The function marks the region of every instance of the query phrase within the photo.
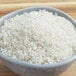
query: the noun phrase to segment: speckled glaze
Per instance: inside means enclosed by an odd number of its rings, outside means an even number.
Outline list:
[[[6,66],[11,70],[20,76],[56,76],[60,74],[66,70],[76,59],[76,54],[72,57],[69,59],[62,62],[57,63],[53,64],[46,64],[42,65],[36,64],[28,64],[24,62],[17,60],[12,59],[1,54],[0,53],[0,57],[3,61]],[[50,12],[53,12],[53,14],[57,13],[58,15],[66,18],[67,19],[76,27],[76,23],[72,17],[71,17],[67,14],[62,11],[55,8],[44,6],[35,6],[33,7],[27,8],[15,11],[15,12],[10,13],[6,15],[0,19],[0,28],[3,24],[4,22],[4,20],[6,20],[13,17],[18,14],[21,14],[25,12],[37,11],[41,9],[41,10],[45,10],[44,9]]]

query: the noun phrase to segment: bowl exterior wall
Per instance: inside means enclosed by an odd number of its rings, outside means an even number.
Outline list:
[[[43,69],[31,68],[23,66],[18,65],[7,61],[5,60],[3,60],[4,64],[10,69],[12,70],[10,71],[12,71],[19,75],[20,76],[56,76],[60,74],[66,70],[73,62],[72,62],[68,64],[63,65],[63,66],[51,68]]]

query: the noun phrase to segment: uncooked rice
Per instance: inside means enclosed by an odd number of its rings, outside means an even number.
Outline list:
[[[40,10],[38,11],[33,11],[28,13],[20,14],[22,15],[17,15],[14,17],[4,21],[4,23],[2,27],[1,25],[0,40],[0,53],[4,54],[5,55],[14,59],[18,59],[25,62],[29,63],[40,64],[51,64],[63,61],[67,59],[68,59],[73,56],[74,52],[75,49],[76,51],[76,32],[74,27],[72,23],[68,20],[63,17],[56,15],[58,14],[54,14],[51,12],[49,12],[45,10]]]

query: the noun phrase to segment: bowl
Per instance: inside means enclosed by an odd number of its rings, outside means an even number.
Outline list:
[[[11,70],[20,76],[56,76],[60,74],[66,70],[76,59],[76,54],[72,57],[71,58],[66,60],[62,62],[60,62],[53,64],[46,64],[42,65],[38,64],[30,64],[29,62],[29,64],[25,62],[19,60],[13,59],[2,54],[0,54],[0,57],[4,64]],[[0,27],[3,25],[4,21],[13,17],[17,15],[18,13],[19,15],[24,13],[25,12],[37,11],[41,9],[41,10],[45,10],[44,9],[50,12],[53,12],[53,14],[57,13],[58,15],[64,17],[70,21],[74,26],[75,27],[76,27],[76,23],[74,19],[72,17],[60,10],[52,7],[42,6],[35,6],[31,7],[18,10],[14,12],[10,13],[6,15],[0,19]]]

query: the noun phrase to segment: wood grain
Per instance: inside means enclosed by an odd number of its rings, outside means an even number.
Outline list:
[[[43,5],[43,6],[46,5],[46,6],[55,7],[60,9],[66,12],[67,13],[72,16],[74,19],[76,19],[76,2],[52,2],[52,3],[14,3],[14,2],[17,2],[18,0],[17,1],[16,0],[9,0],[9,1],[7,0],[8,2],[5,1],[5,0],[0,0],[0,2],[2,1],[2,3],[0,3],[0,16],[4,16],[6,14],[10,12],[17,10],[17,9],[26,8],[26,7],[30,7],[30,6],[36,6],[36,5],[39,5],[40,6],[40,5]],[[4,64],[2,63],[2,61],[0,61],[0,76],[18,76],[9,70],[8,68],[4,66]],[[67,69],[67,71],[65,71],[65,72],[58,76],[76,76],[76,62],[72,64],[72,66]],[[50,1],[50,0],[47,0],[47,1]],[[43,0],[44,2],[45,0]],[[13,2],[12,4],[11,2]],[[21,1],[21,0],[18,1]],[[23,0],[22,1],[23,1]],[[69,1],[69,0],[68,0]]]
[[[68,13],[74,13],[75,16],[76,8],[76,2],[60,2],[58,3],[54,2],[52,3],[19,3],[13,4],[15,3],[9,4],[0,4],[0,16],[2,16],[8,13],[19,9],[28,7],[33,6],[49,6],[58,8]],[[74,16],[73,15],[73,17],[74,17]]]
[[[53,2],[75,2],[76,0],[0,0],[0,3],[40,3]]]

